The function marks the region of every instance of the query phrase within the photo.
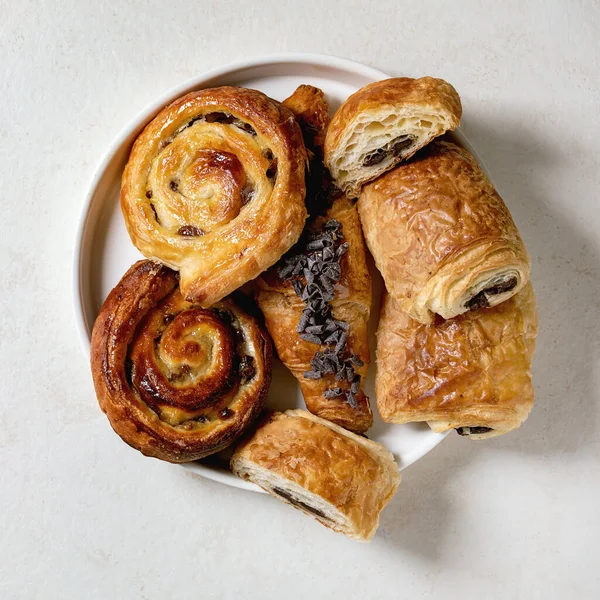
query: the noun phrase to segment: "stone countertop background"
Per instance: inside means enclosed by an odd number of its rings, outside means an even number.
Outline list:
[[[0,0],[0,170],[3,231],[0,240],[2,260],[0,452],[0,597],[4,599],[305,598],[578,598],[597,598],[600,593],[600,434],[599,430],[600,250],[600,4],[596,2],[371,1],[238,2],[41,2]],[[519,432],[483,443],[470,442],[453,435],[405,472],[399,492],[383,514],[379,533],[369,546],[333,533],[275,500],[198,478],[185,470],[134,453],[114,435],[96,404],[87,363],[76,332],[72,306],[71,263],[77,225],[87,187],[102,155],[127,122],[164,91],[212,67],[244,57],[283,51],[317,52],[344,56],[398,75],[443,77],[456,85],[464,104],[463,129],[489,168],[530,249],[540,314],[540,332],[534,366],[537,406]]]

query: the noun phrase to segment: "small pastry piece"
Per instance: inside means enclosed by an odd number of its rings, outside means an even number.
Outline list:
[[[98,401],[115,431],[128,444],[146,455],[177,463],[197,460],[220,450],[234,441],[252,422],[262,409],[271,380],[271,345],[267,335],[255,320],[228,297],[207,310],[184,300],[179,290],[176,272],[150,261],[141,261],[132,266],[107,298],[94,325],[91,349],[91,366]]]
[[[427,326],[409,318],[389,294],[385,295],[377,336],[377,360],[376,393],[379,412],[384,421],[394,423],[426,421],[435,432],[442,432],[453,428],[472,439],[482,439],[497,436],[518,428],[532,408],[534,396],[530,368],[537,330],[537,313],[533,290],[530,282],[519,293],[500,305],[466,313],[454,319],[445,321],[438,317],[435,324]]]
[[[257,280],[257,302],[265,317],[265,324],[272,338],[279,357],[299,381],[307,408],[315,414],[356,432],[366,432],[372,424],[372,415],[368,397],[364,394],[363,385],[370,360],[367,331],[371,302],[371,281],[366,262],[366,250],[355,206],[345,196],[339,195],[325,215],[314,222],[291,253]]]
[[[358,197],[362,185],[377,178],[401,161],[410,157],[436,137],[459,126],[462,110],[460,99],[455,89],[442,79],[424,77],[419,79],[396,78],[375,82],[360,89],[346,100],[335,114],[327,133],[325,144],[325,162],[338,186],[352,197]]]
[[[366,249],[355,206],[337,190],[333,192],[330,178],[321,160],[322,150],[319,144],[328,122],[328,108],[322,92],[310,86],[301,86],[283,103],[292,108],[300,124],[311,156],[310,169],[307,179],[307,203],[311,205],[311,212],[322,215],[311,220],[300,241],[289,254],[256,281],[257,299],[280,358],[299,380],[307,407],[311,412],[354,431],[363,432],[371,427],[372,415],[368,398],[362,390],[364,378],[370,361],[367,330],[371,301],[371,281],[366,262]]]
[[[347,431],[336,425],[301,410],[289,410],[284,413],[272,413],[263,420],[254,434],[237,446],[231,461],[231,468],[235,474],[258,485],[270,494],[315,518],[324,525],[359,541],[367,541],[374,535],[379,523],[379,514],[396,492],[400,481],[400,474],[392,455],[382,445]]]
[[[146,257],[158,260],[180,272],[180,286],[184,297],[207,308],[255,277],[278,260],[297,240],[304,226],[307,211],[304,204],[306,152],[299,127],[289,110],[260,92],[243,88],[221,87],[189,93],[163,109],[136,140],[122,178],[121,207],[129,234],[134,244]]]
[[[400,308],[422,323],[431,323],[434,313],[448,319],[472,309],[497,305],[517,293],[530,279],[530,259],[507,207],[477,163],[467,151],[452,143],[435,141],[423,150],[409,162],[401,165],[364,187],[358,202],[358,208],[367,244],[384,279],[388,291],[398,302]]]

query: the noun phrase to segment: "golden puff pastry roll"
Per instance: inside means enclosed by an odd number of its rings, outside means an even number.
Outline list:
[[[270,494],[311,516],[327,527],[360,541],[368,541],[375,533],[378,526],[380,513],[394,495],[400,483],[400,473],[392,455],[382,445],[347,431],[332,423],[301,410],[289,410],[284,413],[273,413],[266,416],[253,435],[243,441],[236,449],[231,461],[231,468],[235,474],[258,485]]]
[[[416,78],[394,78],[372,83],[360,89],[346,100],[335,114],[327,133],[325,144],[325,162],[338,186],[352,197],[358,197],[362,185],[377,178],[400,162],[410,157],[436,137],[458,126],[462,112],[460,99],[455,89],[444,80],[430,77]]]
[[[271,336],[280,359],[298,380],[308,409],[315,414],[356,432],[365,432],[372,426],[372,414],[368,398],[362,389],[370,360],[367,330],[372,296],[371,281],[366,262],[366,250],[356,208],[344,195],[339,195],[329,210],[311,224],[291,253],[256,281],[256,300],[264,315],[266,326]]]
[[[107,298],[94,325],[91,348],[91,367],[98,401],[116,433],[128,444],[146,455],[177,463],[196,460],[216,452],[230,444],[251,424],[261,411],[270,385],[272,348],[267,334],[254,318],[228,297],[207,310],[184,299],[179,291],[177,273],[151,261],[140,261],[131,267]]]
[[[425,325],[410,318],[389,294],[385,294],[377,336],[377,360],[376,393],[379,412],[384,421],[395,423],[426,421],[434,431],[441,432],[453,429],[472,439],[483,439],[497,436],[518,428],[528,415],[533,405],[534,395],[530,370],[537,331],[537,314],[533,287],[528,283],[519,293],[500,305],[466,313],[450,320],[436,319],[435,324]]]
[[[121,207],[129,234],[134,244],[145,256],[159,261],[180,272],[180,286],[184,297],[207,308],[255,277],[278,260],[298,240],[307,215],[304,203],[306,153],[299,127],[289,110],[258,91],[232,87],[219,87],[189,93],[163,109],[136,140],[122,178]]]
[[[464,149],[452,143],[436,141],[423,150],[409,162],[401,165],[364,187],[358,202],[358,208],[367,244],[384,279],[388,291],[397,301],[400,308],[422,323],[432,323],[434,313],[448,319],[470,310],[497,305],[517,293],[530,279],[530,258],[506,205],[473,157]]]

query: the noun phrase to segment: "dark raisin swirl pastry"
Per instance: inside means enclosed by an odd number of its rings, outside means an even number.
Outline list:
[[[232,298],[227,298],[207,309],[185,300],[179,291],[177,274],[168,268],[149,261],[141,261],[132,266],[107,298],[94,325],[91,350],[91,365],[97,397],[113,428],[125,442],[146,455],[177,463],[199,459],[218,451],[231,443],[250,425],[262,408],[271,380],[271,344],[267,335],[255,319],[239,307]]]
[[[144,256],[157,260],[180,272],[180,285],[183,296],[205,307],[210,306],[258,275],[274,263],[297,241],[304,226],[306,211],[304,202],[306,153],[300,129],[290,110],[260,92],[243,88],[221,87],[193,92],[177,100],[161,111],[136,140],[122,178],[121,207],[131,239]]]

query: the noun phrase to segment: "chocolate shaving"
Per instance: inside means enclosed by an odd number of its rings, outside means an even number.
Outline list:
[[[335,286],[341,278],[340,258],[349,250],[349,244],[345,242],[341,223],[337,220],[331,219],[324,223],[320,231],[307,233],[295,248],[296,253],[283,258],[277,270],[278,277],[283,281],[290,281],[297,296],[306,304],[296,330],[302,340],[326,347],[316,352],[311,361],[311,370],[304,373],[306,379],[319,379],[330,374],[338,381],[345,381],[351,384],[350,389],[345,389],[337,386],[324,390],[323,395],[327,400],[344,396],[344,402],[354,407],[358,406],[356,396],[360,389],[361,376],[356,373],[355,367],[362,368],[363,362],[355,355],[350,353],[347,348],[349,326],[346,322],[333,319],[330,302],[335,298]]]

